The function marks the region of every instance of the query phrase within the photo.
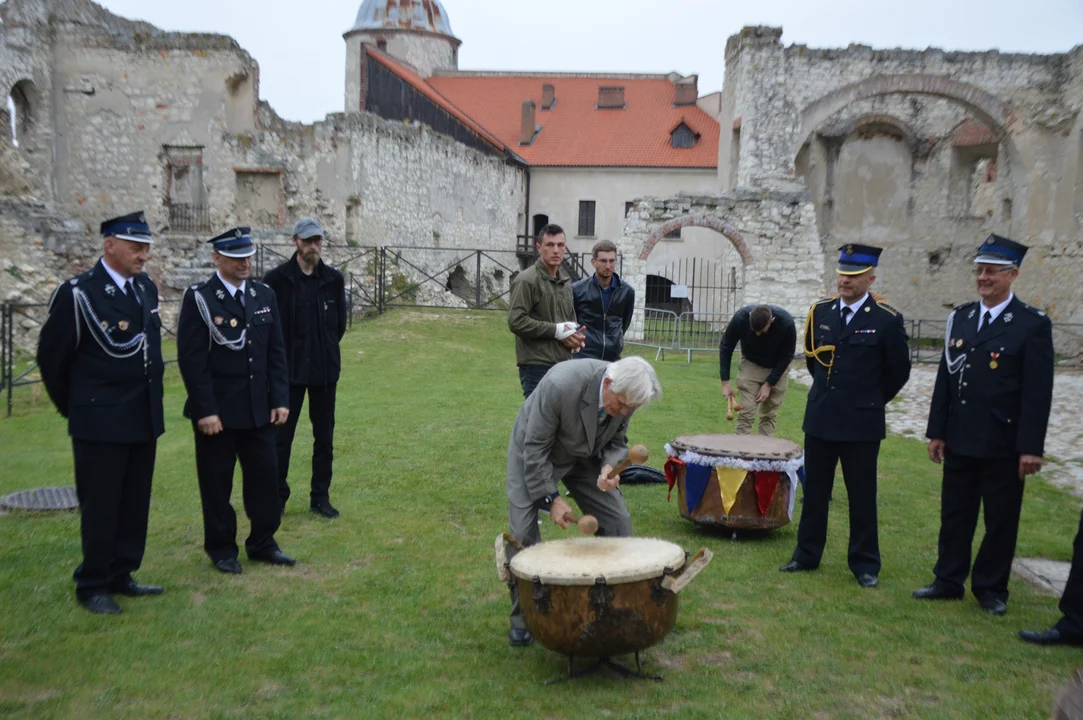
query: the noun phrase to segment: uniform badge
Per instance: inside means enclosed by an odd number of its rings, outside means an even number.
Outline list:
[[[122,331],[127,331],[129,326],[129,322],[125,320],[118,321],[117,327]]]
[[[238,322],[236,318],[231,318],[229,322],[230,326],[235,328],[238,324]]]
[[[108,296],[113,297],[116,291],[116,287],[113,285],[106,285],[105,291]]]
[[[832,329],[827,325],[820,324],[819,328],[826,331],[830,331]]]
[[[976,310],[975,309],[971,309],[967,316],[969,318],[967,319],[972,319],[975,315],[976,314]]]
[[[962,338],[960,338],[955,341],[955,346],[960,349],[964,346],[965,342]]]
[[[219,289],[215,292],[216,296],[219,300],[224,300],[225,296],[225,294],[223,290]]]
[[[213,320],[214,320],[214,324],[220,326],[223,322],[223,318],[220,316],[215,316]]]
[[[1003,318],[1005,323],[1009,323],[1012,321],[1013,317],[1013,313],[1009,312],[1004,314]]]
[[[852,256],[854,253],[853,245],[849,244],[846,248],[846,254]]]
[[[864,310],[866,313],[871,312],[871,307],[869,306],[865,306]]]
[[[109,323],[108,322],[103,320],[99,324],[100,328],[104,331],[108,331],[109,327]]]
[[[998,368],[998,358],[1000,354],[999,352],[990,352],[991,358],[989,365],[990,369],[994,369],[994,370]]]
[[[251,297],[255,298],[257,294],[255,288],[250,286],[249,291]]]

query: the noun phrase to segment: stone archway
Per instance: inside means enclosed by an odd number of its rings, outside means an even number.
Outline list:
[[[746,266],[753,261],[752,255],[747,243],[733,226],[716,216],[702,212],[688,214],[664,222],[645,240],[637,258],[645,262],[660,239],[676,230],[688,227],[704,227],[715,231],[729,239],[740,256]]]
[[[635,289],[637,313],[628,337],[642,337],[648,259],[663,236],[679,228],[694,227],[709,228],[725,237],[737,252],[744,266],[743,303],[760,302],[780,305],[802,317],[811,304],[823,294],[822,255],[813,206],[806,192],[756,191],[744,190],[717,196],[681,196],[666,199],[648,198],[638,200],[628,214],[622,235],[617,241],[618,251],[625,257],[623,279]]]

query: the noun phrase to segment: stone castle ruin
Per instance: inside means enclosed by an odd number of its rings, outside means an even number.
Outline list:
[[[509,253],[506,261],[485,260],[486,294],[506,288],[518,235],[530,235],[530,165],[519,152],[520,127],[485,127],[434,89],[442,73],[457,73],[458,42],[437,0],[365,0],[347,42],[345,109],[311,125],[285,121],[259,96],[259,65],[227,36],[170,32],[115,16],[89,0],[7,0],[0,8],[0,77],[14,108],[11,143],[0,143],[0,301],[42,302],[61,279],[92,264],[101,252],[97,226],[102,219],[142,207],[158,237],[149,267],[168,298],[211,271],[204,239],[234,225],[251,225],[264,244],[284,244],[294,218],[316,216],[328,231],[330,259],[349,256],[351,248],[391,247],[432,248],[409,264],[420,275],[441,271],[448,287],[468,298],[471,267],[440,270],[453,250],[478,248]],[[1083,46],[1055,55],[878,50],[857,46],[832,51],[782,45],[780,28],[748,27],[718,48],[726,69],[723,91],[697,101],[719,123],[717,177],[712,193],[696,187],[672,197],[641,196],[627,204],[620,246],[624,275],[644,298],[648,261],[660,241],[682,227],[714,230],[713,256],[740,264],[742,302],[774,302],[802,316],[813,301],[834,288],[834,248],[851,241],[885,246],[877,287],[909,318],[942,319],[949,308],[974,296],[970,267],[975,247],[992,231],[1032,245],[1017,287],[1021,298],[1046,310],[1059,323],[1083,322],[1083,138]],[[666,252],[679,255],[682,246],[667,240]],[[518,96],[506,98],[510,108],[525,102]],[[569,227],[575,218],[551,218]]]

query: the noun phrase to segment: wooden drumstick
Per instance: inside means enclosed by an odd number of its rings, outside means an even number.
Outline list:
[[[564,515],[562,519],[570,524],[575,523],[582,534],[589,535],[593,535],[598,531],[599,525],[597,519],[592,515],[584,515],[582,518],[576,519],[572,511],[568,510]]]
[[[606,479],[613,479],[632,464],[644,464],[648,459],[648,451],[646,447],[640,444],[632,446],[629,450],[628,454],[616,467],[612,468]]]
[[[734,418],[734,396],[727,396],[727,408],[726,417],[727,421],[732,421]]]

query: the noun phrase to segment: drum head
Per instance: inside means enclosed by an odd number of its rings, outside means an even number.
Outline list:
[[[551,585],[594,585],[599,577],[610,584],[633,582],[661,576],[666,568],[677,570],[685,563],[685,552],[680,546],[660,539],[638,538],[583,537],[544,542],[521,551],[511,560],[510,570],[517,577],[528,580],[538,577],[543,583]]]
[[[767,460],[792,459],[802,457],[803,449],[795,443],[785,439],[754,435],[702,434],[700,435],[682,436],[671,441],[670,446],[679,451],[691,451],[703,455],[721,457],[730,457],[748,460],[762,459]]]

